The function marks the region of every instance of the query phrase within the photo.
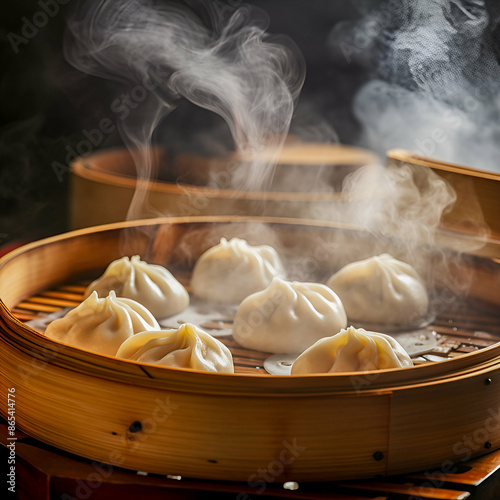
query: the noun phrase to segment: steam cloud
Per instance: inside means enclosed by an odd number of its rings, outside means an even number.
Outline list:
[[[373,77],[359,89],[354,100],[354,112],[363,127],[360,143],[382,155],[391,148],[405,148],[423,155],[476,168],[500,171],[497,147],[500,130],[498,119],[500,108],[496,90],[500,75],[500,69],[491,47],[487,43],[488,17],[483,0],[416,0],[371,2],[359,0],[358,4],[365,16],[354,23],[339,23],[330,31],[329,42],[331,50],[341,52],[346,59],[368,67]],[[456,194],[447,183],[430,169],[408,165],[367,166],[346,179],[342,197],[357,206],[350,220],[369,231],[383,244],[382,251],[389,251],[417,267],[431,288],[447,289],[453,298],[466,295],[471,276],[456,277],[455,267],[462,268],[462,252],[475,251],[483,245],[481,239],[464,239],[450,233],[445,234],[439,231],[441,219],[456,203]],[[489,231],[479,210],[466,214],[472,233],[485,238]],[[440,243],[459,252],[455,253],[443,250],[435,255],[431,267],[424,248],[437,248]],[[433,297],[433,308],[438,309],[448,300],[442,292]],[[470,191],[469,206],[473,206],[474,192]]]
[[[488,39],[489,33],[489,19],[484,0],[389,0],[385,2],[358,2],[364,8],[364,17],[353,25],[339,24],[330,33],[329,42],[332,50],[341,51],[348,61],[355,60],[371,67],[373,78],[360,89],[355,98],[354,111],[363,126],[362,144],[382,154],[394,147],[403,148],[442,160],[492,171],[500,171],[498,143],[500,138],[498,86],[500,79],[500,67]]]
[[[148,92],[147,98],[134,109],[130,118],[119,123],[123,139],[132,152],[138,171],[138,186],[128,218],[159,215],[144,208],[148,183],[154,168],[149,148],[152,134],[160,121],[173,109],[181,97],[223,116],[231,131],[236,150],[244,155],[255,158],[245,174],[233,176],[236,189],[261,189],[272,182],[274,159],[279,152],[289,128],[295,102],[303,84],[305,72],[303,59],[293,43],[285,36],[271,36],[265,33],[268,21],[262,12],[244,5],[237,8],[225,5],[221,10],[218,2],[205,2],[200,16],[185,7],[175,3],[164,4],[151,1],[130,0],[123,2],[80,2],[68,22],[68,35],[65,45],[65,56],[72,65],[89,74],[143,86]],[[265,162],[257,156],[264,148],[268,152]]]
[[[151,209],[146,210],[148,180],[152,177],[154,164],[149,147],[156,127],[181,97],[220,115],[230,127],[236,149],[242,156],[255,159],[233,175],[233,189],[264,190],[270,186],[274,173],[273,166],[290,127],[293,110],[305,77],[304,61],[293,43],[286,37],[272,37],[264,32],[269,22],[262,12],[244,5],[217,10],[218,2],[204,2],[204,17],[178,4],[133,0],[118,3],[103,1],[81,2],[69,20],[65,55],[72,64],[86,73],[143,86],[148,97],[135,108],[130,118],[119,123],[124,140],[135,157],[139,183],[128,218],[159,215]],[[378,29],[371,31],[363,51],[381,62],[375,70],[379,78],[364,85],[356,96],[355,111],[364,125],[364,143],[383,155],[391,147],[405,147],[414,150],[432,143],[434,150],[420,152],[460,163],[476,158],[477,149],[499,131],[491,130],[475,143],[470,138],[487,111],[494,113],[492,89],[499,69],[491,61],[492,55],[482,49],[480,35],[487,21],[481,0],[468,2],[469,10],[457,3],[435,0],[431,2],[386,2],[388,11],[369,11],[359,25],[375,19]],[[388,251],[418,266],[426,261],[420,252],[422,245],[433,245],[442,214],[455,203],[455,194],[446,183],[429,169],[412,167],[390,168],[375,165],[363,167],[345,180],[342,198],[348,205],[332,203],[316,216],[355,224],[375,236],[376,246],[365,249],[370,253]],[[349,35],[344,25],[333,29],[329,42],[342,47]],[[473,83],[475,63],[492,70],[484,76],[480,94]],[[471,53],[467,61],[461,57],[465,47]],[[432,281],[432,269],[426,269],[425,275]],[[351,248],[346,248],[346,257],[352,257]],[[444,129],[437,135],[432,127]]]

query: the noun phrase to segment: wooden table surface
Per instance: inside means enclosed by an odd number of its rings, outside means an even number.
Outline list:
[[[152,500],[161,499],[195,499],[240,500],[282,498],[333,500],[495,500],[500,500],[500,449],[478,459],[457,465],[455,474],[446,474],[440,470],[436,470],[369,480],[328,483],[302,483],[297,490],[285,489],[282,484],[259,482],[260,483],[222,482],[174,477],[170,478],[154,474],[146,475],[87,460],[48,446],[16,430],[16,495],[21,500],[76,499],[107,500],[116,498],[121,500],[142,499]],[[7,464],[7,426],[5,421],[0,422],[0,438],[3,453],[2,464]]]

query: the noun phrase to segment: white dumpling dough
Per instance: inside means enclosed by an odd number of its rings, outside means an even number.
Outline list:
[[[153,315],[142,305],[131,299],[117,297],[112,290],[107,298],[99,298],[95,291],[76,308],[70,311],[62,318],[55,320],[48,325],[45,335],[50,338],[73,346],[108,355],[115,355],[121,344],[127,339],[137,333],[142,331],[159,329],[160,327]]]
[[[411,367],[413,362],[402,346],[393,338],[384,334],[349,327],[330,337],[321,339],[302,353],[292,365],[291,374],[330,373],[365,371],[383,369]]]
[[[86,288],[85,298],[95,291],[102,297],[107,296],[111,290],[115,291],[117,296],[129,298],[137,301],[144,305],[155,317],[159,319],[179,313],[189,306],[189,295],[186,290],[168,270],[161,266],[141,261],[139,255],[130,258],[126,256],[112,262],[101,276]]]
[[[327,286],[317,283],[289,282],[275,278],[269,287],[246,298],[239,307],[233,325],[233,336],[236,341],[246,348],[273,353],[299,353],[303,351],[319,339],[331,335],[347,325],[346,315],[342,304],[338,296]]]
[[[251,246],[244,239],[234,238],[228,241],[222,237],[220,243],[203,253],[194,266],[191,282],[191,288],[194,295],[206,301],[229,304],[238,303],[251,294],[267,287],[275,276],[284,277],[283,265],[276,251],[269,245]]]
[[[234,365],[232,355],[229,349],[221,342],[194,325],[188,323],[182,325],[177,329],[141,332],[130,338],[123,343],[117,353],[117,357],[143,362],[178,368],[186,368],[209,372],[234,373]]]
[[[425,316],[429,305],[429,298],[424,284],[416,270],[408,264],[398,260],[386,253],[363,260],[351,263],[342,268],[328,280],[327,285],[337,293],[345,308],[349,321],[382,324],[389,324],[408,325]]]

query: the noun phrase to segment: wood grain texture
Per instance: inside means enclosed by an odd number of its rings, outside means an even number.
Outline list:
[[[400,166],[406,164],[431,168],[434,172],[447,181],[457,194],[457,200],[449,212],[443,215],[442,227],[450,229],[455,232],[482,238],[488,238],[491,242],[485,241],[486,246],[483,250],[483,254],[500,257],[495,251],[500,237],[500,173],[483,171],[419,155],[403,149],[394,149],[387,152],[387,161],[388,165]]]
[[[122,255],[124,245],[155,262],[172,266],[188,276],[193,262],[212,240],[232,232],[248,238],[253,245],[268,238],[272,227],[276,244],[290,264],[311,255],[326,242],[354,237],[351,230],[317,222],[226,217],[197,217],[123,223],[69,233],[23,247],[0,260],[0,330],[0,392],[16,386],[18,428],[37,439],[83,457],[128,468],[163,474],[178,474],[190,477],[246,481],[260,470],[273,470],[274,480],[318,481],[366,477],[406,472],[464,458],[464,449],[454,446],[467,435],[484,438],[480,430],[500,405],[500,392],[494,389],[500,381],[500,345],[494,341],[499,322],[498,296],[483,293],[482,284],[493,287],[500,265],[494,261],[472,256],[461,261],[473,275],[478,270],[469,292],[472,307],[458,306],[457,327],[441,325],[455,350],[474,343],[472,333],[482,331],[476,341],[492,344],[441,362],[430,362],[408,369],[358,373],[276,377],[256,375],[248,369],[232,375],[213,374],[141,364],[85,351],[53,341],[25,326],[13,313],[38,306],[58,308],[76,298],[60,299],[56,292],[78,294],[84,285],[78,279],[93,279],[112,260]],[[473,452],[474,457],[500,447],[500,432],[489,425],[489,434]],[[318,267],[312,271],[315,277],[332,271],[339,263],[327,252],[317,254]],[[480,331],[474,327],[474,318],[480,318]],[[1,414],[6,415],[6,405],[2,399]],[[136,237],[126,238],[129,228]]]
[[[175,479],[153,474],[143,475],[117,467],[111,468],[107,465],[94,462],[57,450],[18,432],[17,455],[17,472],[18,484],[22,490],[19,496],[21,500],[45,500],[58,499],[65,494],[74,496],[85,493],[85,487],[91,484],[92,498],[96,500],[120,497],[127,500],[146,498],[150,500],[181,497],[208,500],[212,499],[220,500],[252,497],[265,498],[285,498],[327,500],[352,500],[387,499],[388,492],[407,499],[411,495],[428,499],[477,498],[495,498],[497,482],[491,482],[499,476],[500,462],[500,451],[490,453],[480,458],[455,465],[446,473],[439,469],[399,476],[392,476],[377,480],[315,483],[300,483],[298,490],[285,490],[280,483],[256,484],[252,485],[247,482],[228,482],[195,480],[185,477]],[[0,424],[0,445],[7,445],[7,424]],[[88,479],[99,479],[96,483],[90,483]]]
[[[284,217],[314,217],[317,213],[326,214],[332,213],[332,203],[336,210],[341,210],[344,205],[340,198],[340,193],[343,177],[365,164],[376,162],[376,156],[370,151],[346,145],[303,143],[292,140],[286,143],[278,159],[271,155],[276,164],[274,175],[274,186],[290,185],[290,175],[301,181],[293,183],[293,191],[287,188],[261,191],[236,190],[224,185],[213,187],[213,179],[220,175],[222,180],[232,176],[230,165],[240,164],[244,166],[253,159],[236,153],[214,158],[183,154],[171,157],[162,150],[153,148],[152,155],[159,171],[167,171],[163,178],[154,179],[147,183],[148,203],[157,214],[173,216],[198,215],[260,215]],[[125,220],[137,184],[135,167],[132,156],[126,149],[112,149],[76,159],[72,164],[71,183],[71,228],[78,228]],[[332,187],[328,190],[317,189],[322,184],[315,181],[320,176]],[[303,184],[307,176],[310,180],[308,185]]]

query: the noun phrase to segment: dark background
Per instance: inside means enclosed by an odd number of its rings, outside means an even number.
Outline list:
[[[110,111],[110,104],[122,90],[115,83],[82,74],[65,62],[62,52],[65,19],[75,0],[54,0],[38,1],[19,0],[1,5],[0,44],[1,70],[0,97],[0,246],[11,241],[36,239],[67,230],[66,204],[68,193],[68,145],[74,146],[84,138],[83,131],[96,128],[103,117],[117,118]],[[251,0],[254,4],[267,11],[270,18],[269,32],[288,34],[301,49],[307,64],[307,76],[299,104],[315,109],[336,130],[341,143],[356,144],[361,129],[352,112],[352,98],[361,85],[369,78],[374,66],[373,61],[355,60],[347,61],[340,51],[327,46],[328,34],[336,23],[361,17],[360,7],[367,2],[339,0]],[[211,116],[184,102],[161,124],[162,138],[188,142],[194,130],[212,125]],[[490,1],[487,7],[492,11],[490,34],[497,39],[498,2]],[[37,20],[40,28],[34,26],[26,43],[16,41],[15,35],[22,35],[26,23]],[[121,144],[120,136],[116,132],[107,135],[97,149]],[[51,4],[51,14],[43,24],[41,3]],[[372,1],[370,7],[375,8],[385,1]],[[186,1],[196,6],[196,0]],[[61,167],[54,168],[54,161]]]
[[[65,5],[56,4],[58,13],[49,17],[45,25],[35,29],[36,34],[25,43],[13,35],[22,36],[26,21],[43,21],[43,16],[34,19],[35,14],[43,9],[37,1],[20,0],[1,4],[0,53],[2,70],[0,88],[0,245],[19,239],[35,239],[67,230],[66,201],[68,189],[68,170],[61,168],[53,169],[53,162],[67,166],[67,145],[75,145],[84,138],[81,131],[96,128],[103,117],[117,118],[109,110],[110,104],[120,93],[121,89],[111,82],[82,74],[67,64],[62,53],[62,48],[65,19],[72,6],[72,0]],[[307,1],[260,0],[252,2],[268,12],[270,19],[269,32],[289,34],[300,48],[307,62],[307,76],[301,100],[322,101],[322,110],[336,128],[344,143],[355,142],[356,124],[349,110],[348,101],[363,78],[363,71],[343,59],[333,60],[326,46],[327,35],[334,24],[340,20],[360,16],[352,2],[319,0]],[[195,116],[203,114],[193,106],[183,103],[166,119],[162,127],[175,131],[175,139],[188,138],[194,127],[210,126],[210,120],[204,112],[201,122]],[[115,132],[106,136],[99,149],[122,144],[119,135]]]

